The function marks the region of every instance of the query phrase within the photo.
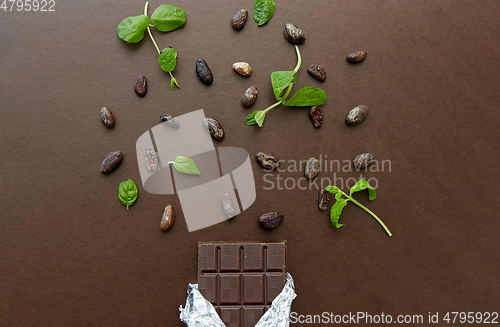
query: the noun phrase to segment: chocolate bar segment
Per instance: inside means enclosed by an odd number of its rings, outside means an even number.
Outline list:
[[[285,258],[286,242],[199,242],[198,261],[198,279],[199,289],[206,299],[211,302],[226,326],[231,327],[253,327],[269,307],[274,299],[282,290],[285,284],[286,276]]]

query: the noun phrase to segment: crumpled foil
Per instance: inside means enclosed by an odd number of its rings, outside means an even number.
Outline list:
[[[199,292],[197,284],[188,284],[188,296],[186,300],[186,307],[184,308],[180,307],[180,320],[190,327],[225,327],[225,325],[220,318],[212,304],[204,298],[204,296]]]
[[[202,294],[198,291],[198,284],[189,284],[188,289],[188,295],[185,308],[180,307],[180,319],[189,327],[226,327],[220,318],[211,303],[204,298]],[[286,283],[282,291],[273,301],[271,307],[261,318],[254,327],[288,327],[290,323],[291,303],[296,297],[294,282],[291,275],[287,272]]]

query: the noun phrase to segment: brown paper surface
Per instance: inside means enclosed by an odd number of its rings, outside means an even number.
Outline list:
[[[197,283],[197,241],[287,241],[287,269],[295,280],[297,296],[291,309],[301,315],[366,312],[370,314],[423,315],[426,323],[429,313],[498,311],[500,287],[498,169],[500,132],[498,126],[500,2],[494,1],[285,1],[276,0],[276,13],[267,25],[257,27],[251,16],[253,1],[205,1],[179,0],[172,4],[187,10],[186,26],[167,34],[152,30],[159,47],[174,46],[179,54],[174,75],[182,88],[170,91],[170,77],[158,67],[156,48],[146,35],[140,43],[130,46],[117,37],[116,27],[123,18],[143,13],[144,3],[116,1],[57,1],[53,12],[0,11],[0,177],[0,326],[180,326],[178,307],[185,303],[187,283]],[[141,188],[134,143],[141,134],[158,124],[161,113],[176,116],[200,109],[221,122],[227,137],[215,146],[242,147],[253,157],[258,150],[271,153],[286,161],[281,166],[287,171],[266,175],[252,159],[257,193],[255,204],[232,220],[189,234],[177,196],[148,194]],[[314,157],[344,162],[363,152],[372,152],[377,160],[390,160],[391,170],[362,173],[377,183],[378,199],[369,202],[367,194],[357,193],[354,197],[378,215],[394,234],[390,239],[372,217],[350,202],[339,220],[347,226],[337,230],[330,225],[329,213],[317,210],[317,188],[302,190],[291,185],[304,175],[290,163]],[[308,116],[308,109],[279,106],[268,112],[263,128],[244,126],[244,119],[252,110],[263,109],[275,102],[270,80],[271,71],[294,69],[296,62],[295,47],[284,38],[283,27],[291,21],[304,31],[308,40],[300,46],[303,62],[292,93],[304,86],[319,86],[328,93],[323,126],[315,130]],[[119,182],[131,178],[139,185],[139,198],[129,211],[116,198]],[[284,222],[274,231],[260,229],[256,219],[268,210],[284,213]],[[358,126],[347,127],[343,120],[350,109],[363,103],[371,109],[367,119]],[[124,154],[123,164],[107,176],[98,171],[105,155],[116,149]],[[214,74],[214,83],[206,87],[195,75],[195,61],[204,58]],[[165,233],[158,228],[165,205],[173,204],[177,216],[173,228]],[[242,94],[252,84],[259,88],[258,100],[250,110],[239,105]],[[230,25],[232,15],[243,7],[250,11],[244,29],[235,32]],[[309,64],[321,64],[327,72],[327,81],[321,84],[306,73]],[[143,99],[134,94],[133,83],[140,73],[148,78],[148,93]],[[99,120],[99,108],[106,106],[115,114],[115,127],[108,130]],[[243,78],[230,68],[237,60],[251,63],[253,74]],[[345,61],[346,55],[360,49],[369,53],[362,63],[352,66]],[[359,173],[340,170],[335,173],[339,179],[358,178]],[[161,2],[150,2],[150,15]],[[333,171],[318,175],[333,178]],[[284,190],[277,189],[277,175]]]

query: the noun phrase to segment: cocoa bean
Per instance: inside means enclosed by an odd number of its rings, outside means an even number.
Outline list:
[[[145,76],[143,75],[139,75],[136,79],[134,85],[134,89],[137,95],[143,97],[146,95],[147,91],[147,80]]]
[[[259,152],[255,155],[260,165],[264,168],[271,171],[279,167],[279,162],[278,158],[270,154],[268,154],[263,152]]]
[[[356,63],[360,62],[366,58],[367,54],[367,52],[363,51],[355,51],[357,52],[350,53],[346,58],[349,63]]]
[[[245,24],[248,16],[248,11],[244,9],[241,9],[241,10],[234,14],[233,18],[232,19],[232,27],[237,30],[239,30],[244,27]]]
[[[373,162],[373,154],[369,153],[365,153],[358,155],[353,161],[354,165],[359,169],[367,167],[367,166]]]
[[[266,229],[273,229],[277,228],[279,224],[283,221],[283,216],[281,213],[275,212],[269,212],[260,216],[258,220],[260,226]]]
[[[104,107],[103,106],[100,110],[100,116],[101,120],[106,127],[110,128],[114,126],[114,117],[112,113],[108,108]]]
[[[329,202],[331,193],[329,191],[328,192],[324,186],[320,191],[319,195],[318,204],[320,210],[325,211],[328,209]]]
[[[318,81],[323,82],[326,80],[326,72],[322,66],[318,64],[312,64],[307,68],[307,72]]]
[[[213,80],[213,76],[211,71],[207,63],[202,59],[198,59],[196,63],[196,70],[198,78],[205,84],[208,85],[212,84]]]
[[[161,220],[160,225],[160,229],[163,231],[168,231],[173,225],[175,218],[175,214],[172,206],[171,205],[167,205],[164,210]]]
[[[345,123],[348,125],[354,125],[358,124],[364,120],[368,113],[368,107],[364,105],[360,105],[350,110],[348,114],[345,119]]]
[[[252,72],[252,68],[251,67],[248,63],[244,62],[237,62],[232,65],[233,70],[244,76],[250,76]]]
[[[287,23],[284,30],[285,35],[288,40],[293,43],[298,44],[303,44],[306,39],[306,37],[302,30],[297,27],[293,24],[291,23]]]
[[[100,172],[103,174],[107,174],[114,170],[122,161],[123,157],[122,153],[119,151],[112,151],[105,157],[102,163],[100,168]]]
[[[318,128],[322,125],[323,119],[323,114],[320,106],[312,106],[310,109],[310,117],[315,127]]]
[[[216,140],[221,141],[224,137],[225,136],[224,131],[221,124],[220,123],[217,119],[207,117],[207,118],[204,119],[204,125],[205,127]]]
[[[310,158],[307,162],[305,167],[305,171],[304,173],[306,178],[310,179],[311,180],[313,179],[319,174],[320,170],[320,161],[314,158]]]
[[[242,97],[242,105],[246,108],[248,108],[252,106],[256,100],[258,92],[258,90],[255,86],[251,86],[245,91]]]

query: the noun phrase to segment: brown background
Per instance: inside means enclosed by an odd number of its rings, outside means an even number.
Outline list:
[[[55,13],[0,11],[0,122],[1,126],[0,257],[0,326],[87,326],[92,325],[181,326],[177,308],[185,302],[187,283],[197,281],[197,241],[287,240],[287,270],[295,277],[297,296],[292,309],[300,314],[367,312],[371,314],[423,314],[453,311],[499,311],[500,285],[498,170],[500,132],[498,126],[500,2],[494,1],[276,1],[276,13],[268,24],[259,28],[250,16],[244,29],[236,33],[230,26],[231,16],[242,7],[251,10],[254,1],[172,1],[187,11],[187,24],[170,34],[152,30],[160,47],[173,46],[179,51],[178,65],[174,73],[182,89],[169,90],[170,77],[160,69],[153,44],[147,36],[136,45],[128,45],[116,36],[116,26],[124,17],[142,14],[144,2],[56,1]],[[177,196],[148,194],[139,185],[139,199],[128,211],[117,199],[118,183],[129,178],[140,181],[135,155],[135,142],[142,133],[158,123],[160,114],[180,115],[200,108],[222,122],[227,136],[219,145],[243,147],[251,154],[265,150],[285,160],[300,160],[327,155],[329,159],[350,160],[362,152],[372,152],[378,160],[391,160],[393,171],[364,174],[378,179],[378,199],[369,201],[366,193],[355,197],[379,215],[395,235],[391,239],[367,213],[349,203],[340,219],[346,226],[338,231],[331,227],[328,213],[317,210],[317,190],[264,190],[263,171],[253,162],[257,191],[257,201],[236,219],[189,234]],[[244,117],[252,111],[275,103],[269,77],[273,70],[291,70],[297,64],[293,46],[283,37],[283,26],[291,21],[304,30],[309,39],[300,47],[304,61],[294,90],[313,84],[328,92],[323,128],[313,129],[306,109],[278,107],[269,112],[263,128],[243,126]],[[258,215],[274,209],[286,215],[283,224],[275,231],[265,231],[256,224]],[[126,156],[121,166],[109,175],[100,175],[99,166],[106,153],[120,149]],[[342,122],[349,109],[364,103],[372,109],[366,121],[351,129]],[[196,59],[205,58],[214,73],[214,84],[208,87],[199,82],[194,71]],[[173,229],[166,233],[159,231],[159,222],[164,205],[173,203],[178,217]],[[251,110],[244,110],[239,103],[242,92],[252,84],[259,88],[258,100]],[[307,76],[306,66],[319,62],[329,74],[324,85]],[[138,73],[148,76],[149,88],[146,98],[136,97],[132,85]],[[98,119],[101,106],[111,108],[117,121],[114,129],[106,129]],[[231,63],[245,60],[252,65],[253,75],[246,79],[231,70]],[[360,49],[369,52],[366,61],[352,66],[345,62],[346,54]],[[359,177],[357,172],[337,172],[338,178]],[[285,172],[281,177],[299,179],[303,172]],[[151,1],[150,14],[162,1]]]

